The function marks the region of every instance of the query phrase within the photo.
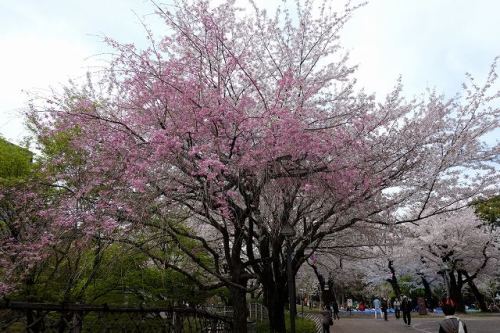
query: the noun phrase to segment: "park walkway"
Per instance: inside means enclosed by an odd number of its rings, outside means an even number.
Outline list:
[[[402,320],[395,320],[394,317],[387,321],[364,318],[342,318],[338,321],[336,320],[330,330],[330,333],[414,333],[438,333],[438,322],[443,318],[435,317],[420,317],[416,316],[412,321],[412,327],[405,326]],[[485,317],[465,317],[464,320],[469,328],[469,332],[492,333],[498,333],[500,325],[500,316],[487,316]]]
[[[336,320],[330,330],[330,332],[335,333],[352,333],[356,332],[363,333],[385,333],[392,332],[397,333],[402,332],[400,333],[418,332],[414,328],[410,327],[406,327],[402,321],[391,320],[387,321],[364,318],[343,318],[340,320]]]

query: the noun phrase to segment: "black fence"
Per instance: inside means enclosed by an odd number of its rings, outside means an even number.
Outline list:
[[[102,306],[75,304],[56,304],[1,301],[0,306],[0,332],[8,332],[15,333],[22,332],[37,333],[42,332],[73,333],[93,332],[112,333],[153,332],[176,333],[227,333],[232,332],[232,323],[230,318],[213,314],[205,311],[191,308],[142,308]]]
[[[259,303],[248,303],[248,320],[252,322],[257,322],[268,321],[268,313],[267,308],[263,305]],[[212,313],[225,317],[232,317],[233,313],[233,309],[231,306],[221,305],[207,305],[202,308],[207,312]]]

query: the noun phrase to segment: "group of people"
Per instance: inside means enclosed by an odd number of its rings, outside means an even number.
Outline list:
[[[412,306],[411,299],[404,295],[401,300],[395,299],[393,306],[395,313],[396,319],[399,319],[401,315],[401,311],[403,314],[403,320],[406,325],[409,326],[411,325],[411,314]],[[389,302],[386,298],[382,298],[382,300],[375,298],[373,302],[375,319],[378,319],[378,315],[379,313],[382,320],[382,314],[384,320],[388,321],[387,311],[388,313]]]
[[[442,310],[446,318],[439,323],[439,333],[467,333],[467,326],[459,318],[454,316],[456,307],[452,300],[448,299],[443,299],[441,303]],[[399,319],[402,311],[404,324],[410,327],[411,323],[411,313],[413,306],[410,298],[403,296],[401,300],[397,299],[393,302],[393,306],[396,319]],[[377,297],[373,302],[375,313],[375,319],[377,319],[379,313],[382,319],[382,313],[387,322],[388,300],[383,297],[381,302]]]
[[[451,299],[445,299],[440,302],[445,318],[439,324],[439,333],[467,333],[467,326],[458,317],[454,316],[455,312],[455,305]],[[400,299],[395,299],[393,303],[393,307],[396,319],[400,319],[402,311],[404,325],[411,326],[411,312],[413,307],[410,297],[404,296]],[[340,320],[338,303],[334,302],[333,304],[327,304],[322,313],[322,323],[323,333],[329,333],[334,320]],[[375,319],[378,319],[379,313],[381,320],[383,315],[384,320],[388,321],[387,311],[388,313],[389,301],[385,298],[379,299],[375,298],[373,302],[375,313]]]

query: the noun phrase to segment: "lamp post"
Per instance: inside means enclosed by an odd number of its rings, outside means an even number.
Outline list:
[[[281,227],[280,235],[285,236],[286,242],[287,273],[288,289],[289,298],[290,318],[290,325],[291,333],[296,333],[295,326],[296,309],[295,304],[296,300],[295,293],[295,281],[292,270],[292,251],[291,240],[295,235],[295,229],[289,224],[287,223]]]

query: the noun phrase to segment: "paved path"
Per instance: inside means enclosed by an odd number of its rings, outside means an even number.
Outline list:
[[[390,320],[386,322],[382,320],[378,320],[365,318],[343,318],[340,320],[336,320],[331,328],[330,333],[383,333],[392,332],[396,333],[403,332],[407,333],[412,332],[416,332],[410,327],[405,327],[402,321]]]
[[[470,333],[496,333],[500,332],[500,316],[489,316],[485,317],[473,316],[458,316],[465,322]],[[438,331],[440,318],[432,318],[428,319],[416,320],[414,326],[417,332],[426,333],[434,333]]]
[[[421,318],[417,317],[412,319],[412,327],[405,326],[401,319],[397,321],[393,318],[386,322],[382,320],[378,320],[365,318],[344,318],[335,321],[330,331],[332,333],[438,333],[438,322],[442,319],[438,317],[429,317]],[[500,332],[500,317],[465,317],[464,320],[468,327],[470,333],[496,333]]]

